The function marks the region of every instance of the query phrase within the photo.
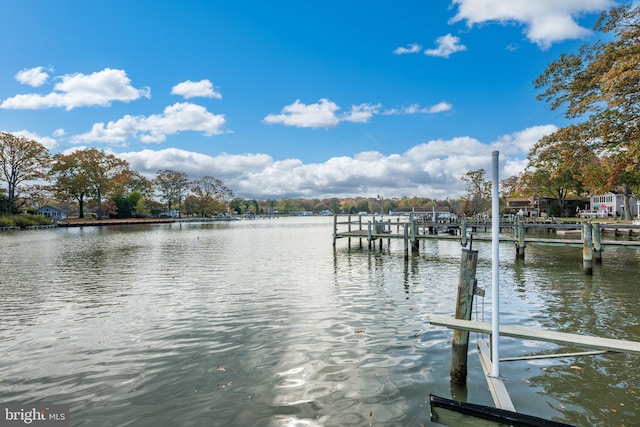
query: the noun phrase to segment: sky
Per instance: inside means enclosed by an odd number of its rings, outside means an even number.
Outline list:
[[[528,153],[538,139],[568,124],[561,110],[552,111],[548,104],[537,100],[533,82],[560,54],[576,52],[581,45],[598,40],[591,28],[601,12],[623,3],[612,0],[368,0],[122,1],[75,1],[23,0],[0,2],[1,29],[0,58],[0,130],[37,140],[54,154],[95,147],[129,161],[131,168],[151,179],[161,169],[181,170],[194,179],[207,175],[219,178],[239,197],[259,199],[353,197],[426,197],[439,200],[464,196],[467,186],[460,178],[467,172],[483,168],[491,180],[492,152],[499,151],[500,180],[521,173]]]

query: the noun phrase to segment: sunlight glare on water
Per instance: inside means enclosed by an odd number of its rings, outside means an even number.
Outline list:
[[[0,287],[0,401],[16,403],[42,402],[70,404],[72,425],[258,425],[263,426],[430,425],[428,395],[432,393],[448,397],[454,392],[448,383],[451,331],[428,324],[429,314],[453,316],[460,262],[460,243],[453,241],[423,241],[419,253],[405,262],[401,240],[372,250],[341,240],[332,248],[332,218],[312,217],[212,223],[178,223],[158,225],[74,228],[0,233]],[[640,259],[634,250],[614,250],[605,254],[605,263],[590,276],[582,275],[580,253],[574,248],[528,247],[526,262],[516,262],[513,247],[505,246],[501,253],[501,311],[504,323],[640,341],[637,274]],[[594,357],[503,363],[502,371],[516,408],[523,412],[580,425],[631,425],[640,411],[638,355],[607,354]],[[463,396],[475,403],[493,403],[473,347],[469,359],[469,380]],[[566,350],[553,344],[504,338],[500,348],[510,356]],[[490,244],[473,243],[479,252],[478,281],[487,291],[491,285]],[[477,319],[489,321],[491,303],[489,297],[476,304]]]

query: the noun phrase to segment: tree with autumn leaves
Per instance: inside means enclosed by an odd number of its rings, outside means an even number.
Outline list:
[[[47,149],[38,142],[0,131],[0,183],[6,183],[6,191],[0,191],[0,213],[16,213],[27,208],[27,202],[35,200],[35,195],[49,193],[48,197],[62,202],[73,201],[78,204],[79,218],[85,218],[85,205],[89,200],[97,204],[96,214],[99,218],[105,216],[125,218],[162,213],[162,206],[153,200],[157,193],[171,210],[177,204],[178,211],[187,193],[196,204],[198,213],[204,216],[227,211],[227,204],[234,194],[219,179],[209,176],[191,181],[185,173],[169,170],[160,170],[155,179],[151,180],[132,170],[128,162],[116,156],[94,148],[78,150],[68,154],[59,153],[51,157]]]
[[[581,193],[599,193],[615,189],[625,196],[625,219],[630,219],[629,199],[633,190],[640,191],[640,90],[640,7],[625,5],[603,13],[594,28],[606,37],[594,43],[583,45],[577,54],[564,54],[550,64],[543,74],[535,80],[535,87],[541,91],[538,96],[539,100],[549,102],[552,109],[564,109],[565,117],[575,122],[541,139],[533,148],[529,155],[529,166],[523,177],[524,181],[540,178],[540,182],[555,183],[559,201],[566,192]]]
[[[27,199],[26,195],[31,193],[36,186],[33,182],[44,179],[47,175],[49,163],[49,154],[46,148],[41,144],[24,137],[18,136],[5,132],[0,132],[0,181],[6,182],[7,188],[0,211],[15,213],[25,204]]]

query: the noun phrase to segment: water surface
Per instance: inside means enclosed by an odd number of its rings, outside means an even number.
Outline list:
[[[366,425],[409,426],[429,425],[429,392],[485,404],[492,403],[477,355],[470,353],[468,388],[453,391],[448,380],[451,331],[427,324],[429,314],[453,316],[460,261],[460,244],[452,241],[429,241],[421,243],[420,254],[405,262],[400,241],[369,252],[339,239],[336,250],[332,246],[332,218],[313,217],[214,223],[194,223],[74,228],[0,233],[0,401],[4,403],[70,403],[72,426],[114,425],[362,426]],[[580,249],[529,245],[524,262],[516,262],[512,245],[501,245],[501,314],[504,323],[640,341],[638,269],[640,251],[625,249],[608,250],[592,276],[582,275]],[[501,363],[514,404],[519,411],[579,425],[637,425],[640,414],[640,363],[637,355],[608,354],[595,356]],[[477,300],[477,319],[490,321],[491,245],[474,243],[479,252],[478,281],[487,291],[487,298]],[[582,350],[524,340],[502,338],[502,355],[511,356]]]

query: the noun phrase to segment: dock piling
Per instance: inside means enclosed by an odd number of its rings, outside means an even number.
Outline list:
[[[583,270],[584,274],[591,275],[593,274],[593,250],[592,227],[590,223],[585,221],[582,225],[583,255]]]
[[[516,240],[516,258],[521,260],[525,259],[525,248],[526,244],[525,241],[525,230],[524,221],[518,220],[514,227],[515,234]]]
[[[600,223],[592,223],[592,235],[593,241],[594,259],[596,264],[602,264],[602,248]]]
[[[462,249],[458,289],[458,295],[455,314],[455,319],[471,320],[471,315],[473,303],[473,298],[476,281],[476,271],[478,256],[478,252],[470,249]],[[461,330],[454,330],[453,334],[450,377],[453,384],[462,385],[466,385],[469,331]]]

